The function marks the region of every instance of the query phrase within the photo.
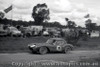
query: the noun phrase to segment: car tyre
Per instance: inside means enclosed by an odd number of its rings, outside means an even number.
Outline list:
[[[65,53],[67,53],[72,50],[71,47],[65,47],[64,52]]]
[[[48,51],[49,50],[45,47],[40,47],[39,49],[39,53],[42,54],[42,55],[47,53]]]

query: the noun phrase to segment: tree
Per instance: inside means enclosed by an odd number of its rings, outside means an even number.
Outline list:
[[[3,19],[4,17],[4,13],[2,12],[0,12],[0,19]]]
[[[73,21],[71,21],[67,18],[64,19],[67,21],[67,26],[70,28],[74,28],[76,25],[77,24]]]
[[[87,19],[85,22],[87,23],[85,24],[92,23],[92,20],[91,19]]]
[[[69,21],[69,19],[67,18],[64,19],[67,21]]]
[[[79,26],[77,27],[80,29],[83,27]]]
[[[49,17],[49,10],[46,4],[45,3],[43,4],[37,4],[36,7],[35,5],[33,9],[32,16],[33,17],[35,22],[33,23],[36,25],[40,25],[44,22],[43,21],[51,19]]]
[[[58,22],[56,21],[52,24],[56,27],[60,27],[62,25]]]
[[[74,28],[76,25],[74,21],[68,21],[68,27],[70,28]]]
[[[85,24],[87,29],[90,31],[95,30],[96,27],[96,23],[92,23],[92,21],[93,20],[89,19],[85,21],[87,23]]]

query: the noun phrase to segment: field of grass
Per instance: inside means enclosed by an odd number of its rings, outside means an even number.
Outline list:
[[[15,52],[25,52],[29,51],[28,47],[26,46],[30,43],[36,43],[36,42],[40,43],[44,42],[48,39],[50,38],[48,37],[32,37],[28,38],[14,37],[0,37],[0,53],[5,53],[9,52],[7,53],[12,52],[12,53]],[[93,49],[91,50],[96,49],[100,49],[100,38],[89,38],[87,41],[79,40],[77,44],[79,46],[75,49],[84,50],[88,49],[86,50],[90,49],[89,50]]]
[[[78,49],[83,50],[100,50],[100,37],[96,38],[88,38],[88,40],[87,41],[81,40],[78,41],[77,45],[79,46]]]
[[[43,37],[36,37],[24,38],[16,37],[18,38],[14,37],[4,37],[0,38],[0,53],[5,52],[25,52],[29,51],[28,47],[26,46],[30,43],[34,43],[39,42],[37,43],[41,42],[40,43],[44,42],[49,38]]]

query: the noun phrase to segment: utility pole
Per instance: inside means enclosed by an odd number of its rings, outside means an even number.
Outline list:
[[[12,8],[11,15],[11,26],[13,26],[13,10]],[[13,5],[12,3],[12,7],[13,9]]]

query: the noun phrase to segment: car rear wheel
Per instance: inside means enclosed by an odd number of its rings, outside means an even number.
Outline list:
[[[48,51],[49,50],[45,47],[40,47],[39,51],[40,55],[41,53],[42,55],[47,53]]]
[[[65,53],[67,53],[72,50],[71,47],[65,47],[64,52]]]

